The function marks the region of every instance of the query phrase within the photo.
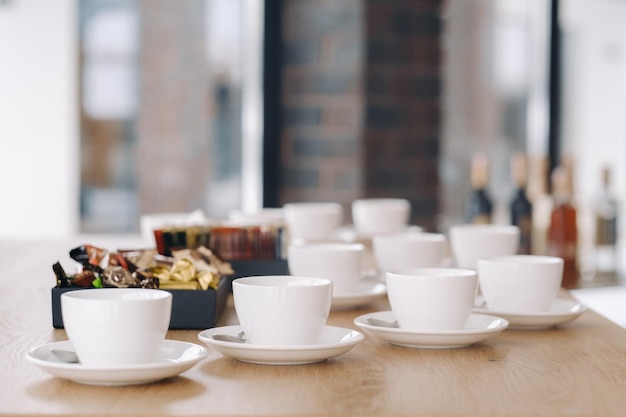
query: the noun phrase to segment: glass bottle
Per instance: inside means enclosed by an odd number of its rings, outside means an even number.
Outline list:
[[[532,205],[528,198],[526,193],[527,179],[527,161],[525,155],[520,152],[515,152],[511,157],[511,174],[515,189],[513,197],[510,203],[510,214],[511,224],[517,226],[520,230],[520,243],[518,253],[523,254],[530,254],[532,249],[531,237],[532,235]]]
[[[564,263],[562,286],[566,288],[573,288],[577,286],[580,279],[577,256],[578,244],[577,211],[572,201],[572,177],[568,169],[563,166],[558,166],[553,172],[551,177],[552,181],[553,208],[551,215],[547,238],[547,254],[551,256],[563,257]]]
[[[611,171],[609,167],[602,168],[602,185],[600,194],[596,201],[594,208],[595,226],[595,243],[594,254],[596,277],[597,280],[614,280],[617,276],[617,247],[618,203],[611,191]]]
[[[466,198],[464,204],[464,219],[466,223],[479,223],[488,224],[492,222],[493,204],[490,196],[487,190],[489,171],[488,160],[485,154],[481,152],[478,152],[473,155],[471,163],[471,183],[472,189],[470,193]]]
[[[553,204],[552,198],[548,193],[548,158],[544,155],[539,155],[532,158],[529,173],[528,194],[532,203],[532,244],[531,253],[539,255],[547,255],[547,236]]]

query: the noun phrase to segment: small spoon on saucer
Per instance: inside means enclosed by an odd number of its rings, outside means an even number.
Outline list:
[[[366,319],[368,323],[374,326],[381,327],[393,328],[397,328],[399,327],[397,321],[390,322],[388,321],[375,318],[371,317],[367,317]]]
[[[79,361],[78,357],[75,352],[67,350],[60,349],[50,348],[50,352],[58,359],[63,362],[70,363],[79,363]]]
[[[212,335],[212,338],[216,340],[221,341],[239,343],[246,343],[248,339],[244,338],[245,334],[244,330],[242,330],[235,336],[234,336],[226,334],[218,334]]]

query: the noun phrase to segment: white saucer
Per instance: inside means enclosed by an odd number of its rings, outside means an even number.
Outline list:
[[[351,293],[345,293],[333,294],[331,307],[334,309],[348,309],[366,304],[382,296],[386,295],[386,285],[383,283],[372,281],[363,281],[358,284]]]
[[[108,368],[86,366],[79,363],[68,363],[59,361],[51,352],[51,348],[74,351],[71,341],[64,341],[49,343],[32,348],[25,354],[28,360],[55,376],[68,379],[78,383],[93,385],[110,386],[131,385],[148,383],[175,376],[191,368],[207,355],[207,350],[202,346],[191,343],[165,339],[155,362],[149,364],[133,365],[124,365]]]
[[[242,343],[213,340],[213,334],[220,334],[237,335],[242,328],[238,325],[207,329],[201,332],[198,338],[223,355],[244,362],[267,365],[292,365],[316,363],[342,354],[347,352],[364,339],[363,334],[354,330],[330,326],[325,327],[318,343],[313,345],[289,346],[276,346],[256,345],[247,342]]]
[[[476,313],[490,314],[501,317],[509,321],[511,329],[517,329],[532,330],[545,329],[569,322],[575,319],[588,309],[587,307],[574,301],[565,299],[556,299],[553,303],[549,311],[544,312],[522,313],[516,313],[492,310],[487,307],[476,307],[472,310]],[[477,297],[477,305],[481,305],[482,301],[482,297]]]
[[[388,322],[395,322],[393,311],[383,311],[361,315],[354,320],[355,325],[361,328],[367,333],[395,345],[414,348],[429,348],[433,349],[456,348],[467,346],[487,339],[499,333],[508,327],[508,321],[502,318],[483,314],[472,314],[463,330],[419,331],[404,329],[396,327],[386,327],[371,324],[367,318],[371,318]]]

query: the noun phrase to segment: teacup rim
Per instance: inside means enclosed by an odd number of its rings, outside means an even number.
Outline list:
[[[125,288],[110,288],[88,288],[65,292],[61,294],[61,299],[87,300],[95,302],[118,302],[131,301],[135,302],[160,300],[172,298],[172,293],[162,289],[140,288],[135,287]],[[146,295],[145,297],[135,298],[136,297],[126,298],[121,298],[123,294],[137,294]],[[114,297],[109,295],[115,294]]]
[[[443,279],[447,278],[472,277],[477,276],[477,271],[472,269],[466,268],[434,267],[420,267],[416,268],[407,268],[389,271],[384,273],[386,278],[411,279]]]
[[[259,275],[257,276],[248,276],[236,278],[232,281],[233,288],[236,286],[251,288],[283,288],[288,287],[292,288],[303,287],[317,287],[331,285],[332,287],[332,280],[325,278],[300,275]],[[304,282],[309,283],[305,285],[289,285],[289,283],[302,283]],[[271,282],[278,283],[273,285]]]
[[[504,264],[515,265],[519,264],[528,265],[554,265],[563,264],[564,262],[563,258],[547,255],[521,254],[512,254],[510,255],[501,255],[482,257],[477,260],[478,265],[487,263],[492,264]]]

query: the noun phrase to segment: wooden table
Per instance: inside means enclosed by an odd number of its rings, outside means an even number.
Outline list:
[[[467,348],[444,350],[413,349],[394,346],[369,336],[347,354],[313,365],[287,366],[266,366],[241,363],[210,350],[209,356],[193,368],[177,377],[146,385],[123,387],[98,387],[82,385],[51,376],[26,360],[24,354],[31,346],[66,339],[65,331],[53,329],[51,324],[50,289],[55,281],[50,267],[56,260],[66,260],[69,248],[81,243],[99,243],[113,249],[124,246],[122,241],[79,238],[58,242],[0,242],[0,415],[124,415],[128,416],[303,415],[520,416],[626,416],[626,331],[590,310],[576,320],[557,329],[538,331],[508,330],[493,338]],[[389,308],[385,298],[371,305],[354,310],[332,313],[328,324],[356,329],[352,321],[357,315]],[[196,331],[169,331],[167,338],[199,343]],[[237,324],[231,304],[219,324]]]

